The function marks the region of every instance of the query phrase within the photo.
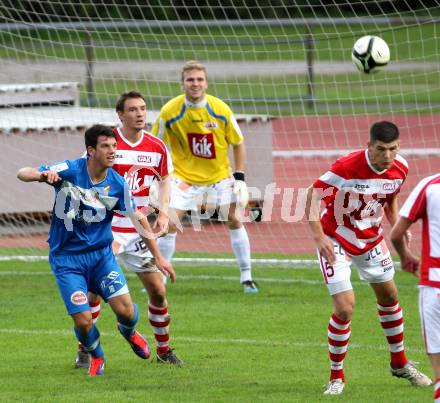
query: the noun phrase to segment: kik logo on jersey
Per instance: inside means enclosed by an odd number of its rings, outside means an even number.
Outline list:
[[[147,188],[149,188],[154,178],[154,175],[146,175],[144,167],[138,166],[133,166],[130,170],[124,173],[124,178],[129,185],[130,189],[133,193],[138,193]]]
[[[139,190],[141,186],[142,178],[143,177],[138,175],[139,170],[137,170],[133,172],[125,172],[124,174],[124,178],[129,185],[130,189],[134,192]]]
[[[216,157],[214,139],[212,133],[201,134],[199,133],[188,133],[188,141],[192,154],[195,156],[208,159],[215,159]]]

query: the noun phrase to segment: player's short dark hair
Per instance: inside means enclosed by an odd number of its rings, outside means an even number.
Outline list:
[[[370,142],[380,141],[386,143],[390,143],[394,141],[399,139],[399,131],[398,127],[394,124],[388,121],[381,121],[373,124],[370,129]]]
[[[116,140],[116,135],[111,127],[105,125],[97,124],[96,124],[87,129],[85,133],[85,143],[86,149],[90,146],[94,148],[96,148],[99,136],[112,137]]]
[[[144,102],[146,102],[144,97],[140,92],[132,90],[128,92],[122,93],[117,101],[115,106],[116,112],[122,112],[124,111],[125,101],[128,99],[135,99],[140,98],[144,100]]]

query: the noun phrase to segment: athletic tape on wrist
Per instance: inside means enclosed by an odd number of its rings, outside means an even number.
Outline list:
[[[244,182],[245,180],[245,176],[244,172],[237,171],[233,173],[233,178],[234,176],[235,180],[240,180]]]

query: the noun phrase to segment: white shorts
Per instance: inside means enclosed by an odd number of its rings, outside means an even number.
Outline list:
[[[422,331],[425,343],[425,348],[427,353],[434,354],[440,353],[440,288],[436,288],[427,286],[419,286],[419,309],[421,321]]]
[[[235,179],[230,177],[210,185],[205,185],[201,186],[189,184],[176,177],[172,176],[171,179],[171,194],[170,207],[178,210],[189,211],[188,210],[197,211],[199,206],[203,205],[216,206],[222,206],[237,202],[237,197],[232,191]]]
[[[134,272],[149,272],[153,273],[161,271],[155,266],[155,260],[144,242],[137,233],[114,233],[113,234],[115,241],[114,253],[119,262],[129,271]]]
[[[318,252],[318,256],[320,263],[320,268],[329,291],[331,295],[352,289],[352,285],[350,279],[352,261],[357,266],[360,279],[372,283],[379,283],[386,282],[393,279],[395,273],[391,256],[385,240],[367,252],[361,255],[352,256],[347,253],[336,239],[330,238],[333,241],[336,260],[335,264],[330,265],[322,255]]]

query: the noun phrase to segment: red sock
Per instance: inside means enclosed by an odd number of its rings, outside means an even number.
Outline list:
[[[399,305],[398,300],[395,303],[387,305],[377,303],[380,322],[386,336],[389,346],[391,358],[391,366],[394,368],[400,368],[404,367],[408,360],[407,359],[404,350],[404,327],[403,312]]]
[[[148,317],[153,330],[157,346],[157,351],[158,355],[166,353],[170,349],[169,344],[169,329],[170,317],[168,313],[168,307],[156,307],[150,304],[148,306]]]
[[[101,306],[101,301],[99,296],[96,296],[96,299],[93,301],[89,301],[90,311],[91,309],[93,323],[95,324],[100,314]]]
[[[329,356],[331,364],[330,380],[337,379],[341,379],[344,381],[343,361],[346,355],[349,339],[351,333],[350,326],[351,321],[343,321],[337,318],[336,314],[332,314],[328,326],[328,338]]]
[[[440,378],[436,379],[434,387],[434,403],[440,403]]]

